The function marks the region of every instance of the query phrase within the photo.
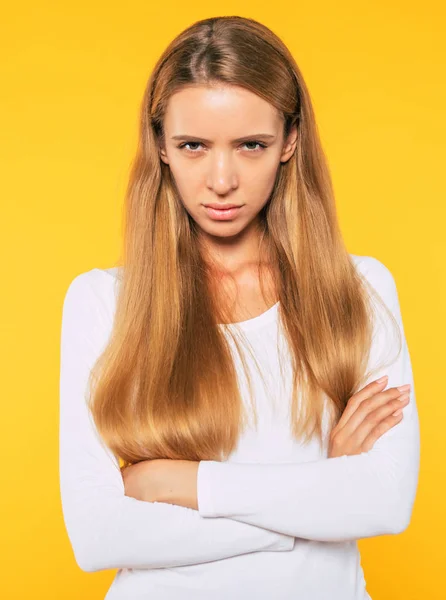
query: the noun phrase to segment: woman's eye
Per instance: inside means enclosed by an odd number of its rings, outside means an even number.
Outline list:
[[[248,151],[252,152],[255,152],[260,151],[266,148],[266,145],[256,141],[249,141],[244,143],[244,145],[246,145],[253,144],[259,146],[255,149],[251,149]]]
[[[249,141],[243,143],[242,146],[246,146],[253,145],[258,146],[255,148],[248,148],[248,153],[254,153],[263,151],[267,147],[264,143],[253,140]],[[184,149],[191,153],[198,153],[199,148],[196,148],[202,145],[200,142],[184,142],[177,147],[180,149]],[[196,146],[191,148],[190,146]]]
[[[180,149],[187,146],[194,145],[200,145],[200,143],[198,142],[185,142],[185,143],[180,145],[179,147]],[[196,152],[197,151],[189,148],[185,148],[188,150],[192,152]]]

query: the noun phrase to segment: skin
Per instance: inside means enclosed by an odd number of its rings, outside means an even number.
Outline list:
[[[285,140],[283,134],[283,121],[278,111],[261,97],[241,87],[220,84],[209,86],[196,85],[181,89],[169,99],[164,122],[164,139],[159,149],[160,158],[170,169],[185,209],[199,226],[201,239],[210,256],[221,265],[222,272],[231,273],[240,288],[243,305],[248,305],[252,317],[266,309],[261,298],[255,266],[258,259],[259,213],[268,200],[273,188],[277,171],[294,153],[297,141],[297,127],[293,127]],[[142,500],[172,503],[198,510],[197,497],[197,474],[199,461],[161,459],[141,462],[122,470],[126,495]],[[203,205],[210,202],[245,205],[232,220],[217,221],[210,218]],[[270,138],[258,134],[269,134]]]
[[[279,113],[272,105],[253,93],[240,87],[219,85],[215,86],[195,86],[185,88],[170,97],[164,121],[165,141],[160,150],[160,159],[169,166],[185,208],[199,226],[202,233],[202,239],[213,256],[232,272],[258,259],[257,252],[258,234],[256,230],[259,212],[266,203],[271,193],[279,164],[290,159],[295,149],[297,138],[297,128],[293,128],[287,140],[283,140],[283,123]],[[209,202],[245,204],[239,215],[231,221],[216,222],[210,218],[202,205]],[[187,134],[185,140],[173,140],[173,136]],[[274,139],[268,140],[255,134],[270,134]],[[269,146],[265,150],[253,141],[265,143]],[[233,141],[243,137],[247,138],[244,143]],[[179,148],[184,143],[189,141],[184,148]]]

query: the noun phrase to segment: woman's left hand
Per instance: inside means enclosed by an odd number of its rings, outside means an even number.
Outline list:
[[[121,469],[125,490],[125,495],[139,500],[151,502],[163,502],[187,507],[198,510],[197,493],[197,474],[199,461],[160,459],[142,461]]]

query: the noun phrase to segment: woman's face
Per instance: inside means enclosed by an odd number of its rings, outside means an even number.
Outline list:
[[[160,149],[160,157],[169,166],[184,207],[201,229],[210,236],[225,237],[235,236],[255,221],[259,212],[266,203],[272,191],[280,163],[289,160],[296,146],[297,129],[293,127],[287,140],[283,140],[283,121],[275,108],[257,95],[241,87],[228,85],[210,86],[197,85],[181,89],[169,99],[164,121],[164,144]],[[233,205],[240,207],[229,213],[215,212],[205,207],[210,203],[216,206]]]

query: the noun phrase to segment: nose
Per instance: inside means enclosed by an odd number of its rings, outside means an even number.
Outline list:
[[[234,163],[229,153],[219,152],[212,157],[209,164],[209,171],[207,177],[207,186],[217,194],[222,195],[226,194],[238,186],[238,178]]]

